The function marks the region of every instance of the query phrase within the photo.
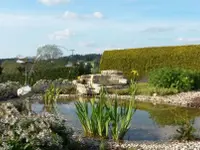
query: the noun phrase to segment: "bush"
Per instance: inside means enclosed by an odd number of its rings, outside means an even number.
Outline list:
[[[0,83],[4,83],[8,81],[16,81],[20,83],[20,84],[24,84],[25,79],[24,75],[18,74],[20,73],[16,74],[10,74],[2,73],[0,76]]]
[[[4,103],[0,105],[0,116],[1,120],[0,125],[0,132],[1,136],[0,143],[0,149],[9,150],[22,150],[20,149],[27,150],[52,150],[56,149],[58,150],[62,150],[69,149],[67,150],[79,149],[83,149],[79,143],[74,141],[72,137],[73,132],[70,127],[66,126],[65,121],[61,117],[47,113],[26,115],[20,114],[17,110],[12,104],[8,103]]]
[[[173,68],[159,68],[161,69],[156,69],[150,72],[149,77],[149,83],[153,85],[153,86],[167,88],[175,88],[180,91],[185,91],[196,90],[200,88],[200,73],[194,71],[181,69]]]
[[[200,58],[199,60],[200,54],[200,45],[190,45],[188,46],[180,46],[158,47],[141,48],[133,49],[115,50],[109,51],[105,51],[102,56],[101,58],[100,67],[101,70],[105,70],[114,69],[122,71],[127,76],[125,77],[131,78],[131,71],[133,68],[139,71],[140,77],[143,77],[147,75],[151,70],[164,67],[175,67],[194,70],[200,70]]]
[[[4,100],[6,99],[13,98],[17,97],[17,91],[20,87],[20,86],[19,82],[15,82],[9,81],[5,83],[0,83],[0,100]]]
[[[36,70],[31,76],[28,81],[29,84],[32,85],[38,81],[38,80],[42,79],[51,80],[55,80],[60,78],[72,80],[77,78],[78,74],[79,74],[77,68],[71,68],[71,69],[64,67],[61,67],[57,68],[51,68],[40,70]],[[4,73],[0,74],[0,83],[3,82],[7,82],[8,80],[13,81],[17,81],[21,83],[22,84],[24,84],[25,80],[25,78],[24,74],[17,73],[11,74]]]

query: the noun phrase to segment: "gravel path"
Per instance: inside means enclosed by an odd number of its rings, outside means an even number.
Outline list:
[[[149,142],[145,142],[143,143],[125,143],[120,145],[118,144],[113,144],[111,148],[112,149],[122,149],[139,150],[200,150],[200,142],[182,142],[184,143],[176,142],[169,142],[165,143],[167,142],[161,143]]]
[[[200,91],[196,92],[184,92],[173,95],[163,96],[157,96],[155,93],[153,96],[137,95],[136,97],[136,101],[145,102],[150,102],[156,105],[157,104],[165,104],[178,106],[185,107],[193,107],[200,108]],[[127,100],[125,99],[130,99],[130,96],[128,95],[118,95],[117,97],[118,99],[122,99]],[[109,98],[116,98],[116,95],[112,94],[113,95],[108,95]]]

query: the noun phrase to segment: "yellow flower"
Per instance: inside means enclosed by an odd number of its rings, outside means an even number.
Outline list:
[[[140,75],[139,74],[138,71],[133,69],[131,72],[132,75],[136,77]]]

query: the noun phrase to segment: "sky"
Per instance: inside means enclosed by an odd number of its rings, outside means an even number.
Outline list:
[[[71,55],[70,49],[75,49],[75,54],[101,53],[105,50],[110,49],[115,49],[160,46],[198,44],[200,43],[200,8],[199,10],[200,0],[170,0],[166,1],[162,0],[0,0],[0,58],[15,57],[19,55],[24,56],[35,56],[37,52],[37,48],[46,44],[55,44],[61,46],[65,56]]]

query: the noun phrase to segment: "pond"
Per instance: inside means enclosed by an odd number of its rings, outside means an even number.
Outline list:
[[[176,129],[179,127],[180,123],[183,119],[187,119],[194,120],[194,126],[196,130],[196,134],[200,135],[199,134],[200,126],[200,110],[198,109],[191,109],[185,108],[175,107],[164,105],[155,105],[148,103],[137,103],[137,109],[134,115],[133,116],[131,123],[131,127],[129,131],[127,133],[124,138],[124,140],[137,141],[164,141],[169,140],[174,137],[176,133]],[[75,100],[69,100],[71,101],[65,100],[67,101],[59,101],[58,106],[59,113],[65,117],[70,125],[76,129],[81,131],[82,128],[76,114],[75,104]],[[37,112],[41,112],[43,108],[43,104],[38,102],[33,102],[32,107],[33,111]]]

